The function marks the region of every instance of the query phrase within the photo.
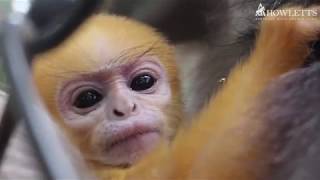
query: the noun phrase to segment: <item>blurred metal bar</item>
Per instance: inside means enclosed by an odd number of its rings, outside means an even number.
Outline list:
[[[20,102],[13,106],[8,107],[16,109],[11,109],[10,113],[20,112],[21,114],[27,122],[28,127],[34,140],[36,146],[48,171],[49,175],[52,179],[60,179],[64,178],[75,179],[80,179],[77,174],[68,156],[68,153],[64,151],[63,147],[57,135],[51,120],[46,111],[41,105],[40,100],[34,92],[30,69],[28,67],[26,53],[23,46],[23,42],[16,25],[8,23],[4,25],[2,44],[5,65],[12,91],[9,100],[10,101]]]
[[[34,36],[26,41],[25,37],[22,37],[21,28],[16,22],[17,19],[11,18],[6,22],[2,24],[0,35],[0,50],[4,63],[11,91],[9,99],[10,105],[7,105],[4,118],[1,124],[3,129],[7,128],[8,132],[3,138],[4,145],[7,144],[9,138],[15,126],[16,119],[21,118],[25,120],[36,147],[50,179],[81,179],[80,175],[77,171],[71,159],[70,154],[65,148],[57,132],[54,127],[55,127],[46,110],[41,103],[33,85],[29,64],[32,60],[34,54],[47,50],[54,47],[60,43],[66,38],[92,13],[102,0],[77,0],[79,1],[72,1],[76,3],[73,9],[70,10],[70,15],[62,19],[61,22],[50,28],[47,32],[41,33],[37,32],[40,36]],[[42,3],[48,2],[51,0],[43,0]],[[43,5],[42,7],[51,7]]]

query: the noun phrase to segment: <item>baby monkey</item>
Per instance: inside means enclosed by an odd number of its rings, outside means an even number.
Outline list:
[[[175,135],[176,129],[183,115],[180,97],[180,86],[177,74],[173,50],[163,37],[152,29],[140,23],[121,17],[102,15],[96,15],[87,20],[75,33],[58,47],[36,57],[33,66],[33,73],[36,85],[45,104],[56,121],[64,130],[74,145],[78,148],[89,165],[96,169],[110,167],[129,167],[151,151],[160,141],[169,142]]]

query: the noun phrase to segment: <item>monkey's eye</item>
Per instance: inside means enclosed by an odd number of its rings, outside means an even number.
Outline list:
[[[146,90],[150,88],[155,84],[156,80],[152,75],[148,74],[140,74],[136,76],[132,79],[130,86],[131,89],[135,91],[141,91]]]
[[[89,89],[82,91],[76,98],[73,104],[73,106],[74,106],[80,109],[88,108],[93,106],[100,102],[103,98],[103,95],[97,91],[93,89]]]

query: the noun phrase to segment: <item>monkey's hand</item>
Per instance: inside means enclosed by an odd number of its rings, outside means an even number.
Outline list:
[[[209,108],[213,109],[223,116],[233,113],[225,113],[225,107],[229,111],[234,108],[247,109],[245,106],[242,107],[238,105],[244,102],[248,103],[255,101],[256,96],[260,94],[271,81],[283,74],[294,69],[301,67],[310,53],[310,42],[317,40],[320,30],[320,7],[313,7],[308,9],[304,9],[299,7],[293,7],[277,10],[280,12],[278,16],[267,16],[261,23],[260,31],[258,32],[255,47],[248,59],[244,63],[239,65],[234,68],[229,76],[226,84],[218,93],[216,97],[210,103]],[[304,16],[303,12],[312,12],[310,16]],[[298,14],[295,12],[300,12],[300,16],[290,16],[293,14]],[[214,104],[218,104],[223,108],[213,107]],[[237,112],[235,116],[232,115],[231,119],[237,117]],[[227,104],[227,106],[222,106],[219,104]]]
[[[265,72],[278,74],[279,73],[283,73],[301,65],[309,54],[309,42],[319,39],[320,25],[320,7],[313,7],[305,9],[298,7],[292,7],[276,10],[274,10],[279,12],[277,16],[269,15],[262,21],[258,38],[256,42],[256,48],[252,55],[254,60],[258,57],[260,62],[256,62],[264,67]]]
[[[255,47],[250,56],[247,62],[235,68],[229,77],[229,81],[243,83],[240,87],[253,91],[249,94],[255,94],[259,92],[273,79],[286,72],[302,66],[306,60],[307,57],[310,53],[310,42],[317,40],[319,38],[320,26],[320,7],[313,7],[306,9],[299,7],[290,7],[277,10],[274,10],[280,12],[275,14],[280,14],[276,16],[268,15],[261,23],[260,30],[257,36]],[[250,88],[254,84],[257,88]],[[236,89],[240,89],[238,85]]]

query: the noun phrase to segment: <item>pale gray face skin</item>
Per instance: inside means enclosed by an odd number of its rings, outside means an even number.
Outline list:
[[[153,58],[143,58],[140,60],[111,66],[107,63],[106,67],[91,73],[85,73],[66,82],[64,84],[59,91],[57,100],[61,115],[67,127],[73,131],[84,132],[83,136],[90,135],[88,144],[90,151],[90,155],[85,155],[87,159],[95,160],[103,164],[113,166],[128,166],[134,163],[153,149],[158,143],[162,136],[168,136],[164,130],[167,125],[167,118],[163,111],[166,106],[170,103],[171,95],[171,91],[166,73],[161,64]]]

